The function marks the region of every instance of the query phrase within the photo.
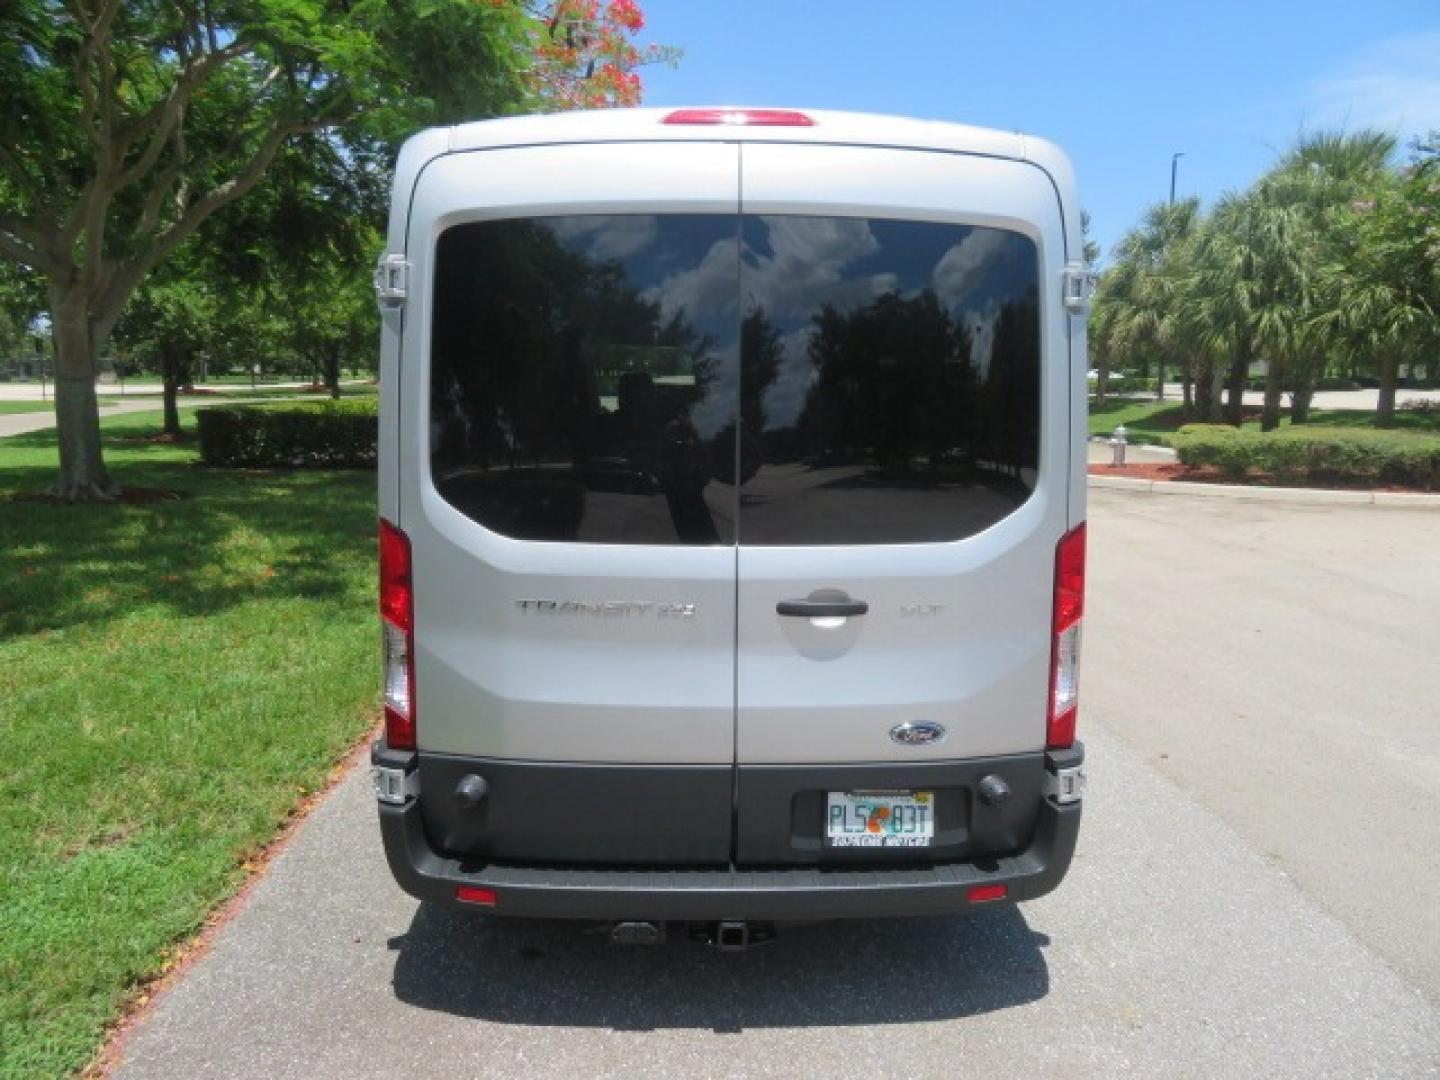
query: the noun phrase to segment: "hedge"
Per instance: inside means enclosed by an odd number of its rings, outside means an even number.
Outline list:
[[[248,466],[304,468],[375,468],[378,439],[378,410],[374,398],[309,403],[288,403],[274,406],[208,407],[197,411],[200,458],[206,465],[220,467]]]
[[[1270,475],[1279,480],[1402,485],[1427,489],[1440,489],[1440,436],[1377,430],[1288,428],[1277,432],[1265,433],[1219,425],[1196,425],[1182,426],[1172,440],[1181,463],[1187,466],[1215,466],[1231,477],[1244,478],[1253,471]]]

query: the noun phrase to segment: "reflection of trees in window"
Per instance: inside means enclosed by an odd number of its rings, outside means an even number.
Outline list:
[[[654,458],[654,432],[689,410],[713,382],[712,339],[697,333],[681,310],[662,322],[659,304],[642,297],[620,260],[597,261],[582,252],[568,249],[542,220],[510,220],[455,227],[441,237],[437,255],[432,391],[435,465],[440,471],[448,466],[509,467],[614,454],[627,442],[632,452]],[[619,398],[613,416],[601,407],[601,396]],[[657,386],[655,376],[682,376]]]
[[[967,329],[950,318],[933,291],[926,290],[908,299],[892,291],[855,310],[842,311],[828,304],[814,317],[815,331],[808,349],[818,374],[798,425],[806,434],[805,443],[836,463],[871,461],[887,471],[909,473],[922,456],[932,465],[946,458],[965,429],[964,417],[972,411],[974,376]]]

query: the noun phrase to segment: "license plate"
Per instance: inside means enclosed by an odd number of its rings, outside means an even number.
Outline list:
[[[831,792],[827,793],[826,842],[831,847],[929,847],[934,841],[934,794],[928,791]]]

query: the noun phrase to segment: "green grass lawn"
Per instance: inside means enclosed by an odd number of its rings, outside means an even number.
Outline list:
[[[195,466],[193,445],[154,442],[157,413],[106,420],[107,458],[118,483],[179,491],[184,499],[144,505],[61,506],[10,499],[11,492],[39,490],[51,481],[56,457],[51,431],[0,440],[0,777],[0,1076],[61,1075],[85,1066],[125,1000],[244,878],[243,866],[376,718],[377,637],[374,613],[374,473],[208,471]]]
[[[1181,405],[1172,401],[1157,402],[1152,399],[1111,398],[1103,407],[1091,402],[1089,416],[1089,430],[1092,435],[1110,436],[1119,424],[1126,425],[1128,441],[1132,443],[1164,443],[1184,422]],[[1335,427],[1374,429],[1374,414],[1372,410],[1311,410],[1309,425],[1313,428]],[[1440,411],[1396,410],[1395,430],[1428,433],[1440,432]],[[1259,408],[1247,407],[1243,428],[1260,430]],[[1289,415],[1282,413],[1281,428],[1291,424]]]

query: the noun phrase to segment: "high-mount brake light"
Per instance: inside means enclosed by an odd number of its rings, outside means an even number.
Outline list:
[[[413,751],[416,747],[416,724],[413,649],[413,585],[410,542],[404,532],[382,518],[379,523],[380,608],[382,619],[382,640],[385,736],[387,745],[392,749]]]
[[[794,110],[742,108],[692,108],[672,111],[663,118],[662,123],[669,125],[702,125],[784,127],[807,127],[815,125],[815,121],[805,113]]]
[[[1078,670],[1084,600],[1086,541],[1086,525],[1082,523],[1059,540],[1056,551],[1049,706],[1047,720],[1046,749],[1066,749],[1074,745],[1078,710]]]

